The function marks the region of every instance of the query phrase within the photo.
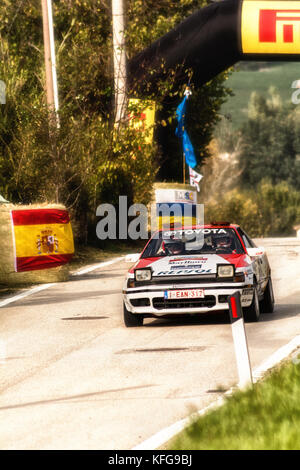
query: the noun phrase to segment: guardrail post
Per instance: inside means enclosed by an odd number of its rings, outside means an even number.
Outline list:
[[[239,378],[239,388],[243,388],[249,385],[253,385],[252,373],[248,349],[246,333],[245,331],[243,315],[241,303],[240,292],[237,292],[232,295],[228,297],[229,310],[232,332],[234,346],[236,359]]]

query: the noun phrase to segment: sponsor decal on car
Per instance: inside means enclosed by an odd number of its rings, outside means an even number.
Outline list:
[[[202,229],[197,229],[177,230],[167,231],[163,232],[163,238],[166,238],[171,236],[175,238],[179,236],[187,236],[205,234],[212,234],[210,233],[219,234],[225,234],[229,233],[224,229],[220,228],[204,228]]]
[[[188,265],[188,264],[192,265],[197,264],[200,262],[202,262],[202,263],[208,260],[208,258],[200,257],[195,257],[191,258],[185,258],[173,259],[169,260],[169,264],[174,264],[172,263],[179,265],[179,264],[184,265]]]
[[[152,267],[154,277],[178,275],[199,275],[212,274],[216,273],[216,267],[218,263],[227,264],[228,260],[214,254],[209,256],[193,255],[180,257],[178,256],[170,258],[166,257],[158,259],[147,265]]]
[[[205,274],[210,273],[213,271],[210,269],[183,269],[173,270],[173,266],[171,271],[161,271],[157,273],[155,273],[155,276],[168,276],[182,274]]]
[[[171,269],[181,269],[187,267],[187,268],[200,269],[202,268],[202,264],[206,262],[208,258],[205,258],[201,257],[201,258],[181,259],[170,260],[169,263],[171,265]]]

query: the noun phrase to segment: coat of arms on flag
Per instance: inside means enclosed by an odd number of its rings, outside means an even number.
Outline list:
[[[190,167],[189,167],[190,185],[197,188],[197,191],[200,192],[200,182],[203,177],[204,176],[198,173]]]

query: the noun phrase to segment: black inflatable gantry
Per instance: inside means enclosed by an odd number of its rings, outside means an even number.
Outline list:
[[[130,88],[137,89],[145,94],[155,91],[159,79],[167,77],[168,71],[182,65],[185,70],[192,69],[193,73],[192,81],[195,87],[201,86],[223,71],[242,60],[274,60],[295,61],[300,59],[300,1],[221,0],[202,8],[189,17],[172,30],[134,57],[128,64]]]

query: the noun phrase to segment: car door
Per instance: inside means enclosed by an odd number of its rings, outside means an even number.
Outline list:
[[[267,281],[270,275],[270,268],[267,256],[265,251],[263,247],[257,247],[251,238],[244,232],[244,235],[247,239],[249,243],[253,248],[257,248],[258,252],[257,256],[260,262],[260,263],[262,278],[265,281]]]
[[[256,275],[258,285],[261,290],[264,290],[265,284],[268,277],[268,264],[266,256],[263,249],[260,251],[251,238],[239,227],[238,231],[243,241],[247,251],[247,253],[249,248],[249,253],[248,253],[251,258],[253,262],[254,271]],[[250,251],[254,252],[256,248],[256,252],[254,256]]]

